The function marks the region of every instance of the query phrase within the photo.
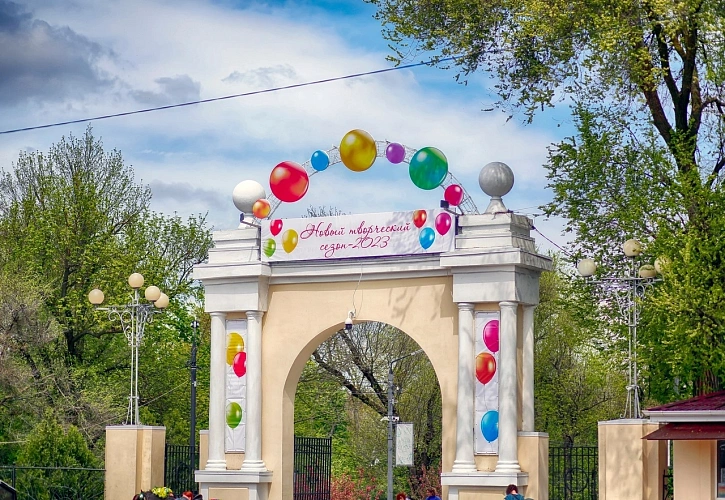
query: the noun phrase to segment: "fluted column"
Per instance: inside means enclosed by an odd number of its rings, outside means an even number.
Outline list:
[[[535,427],[534,396],[534,311],[536,306],[531,305],[523,306],[523,331],[522,374],[523,378],[522,389],[522,403],[523,421],[522,430],[526,432],[533,432]]]
[[[517,425],[518,421],[517,408],[517,355],[516,351],[517,337],[517,313],[518,303],[505,301],[500,303],[500,357],[498,369],[499,373],[499,458],[496,468],[496,472],[511,472],[520,471],[517,450]]]
[[[456,452],[452,470],[456,472],[476,472],[474,457],[474,404],[475,388],[474,384],[475,366],[474,321],[473,303],[458,303],[459,312],[458,325],[458,363],[456,447]]]
[[[226,470],[225,449],[225,402],[226,374],[225,370],[226,362],[225,354],[226,340],[226,314],[221,312],[211,312],[210,376],[209,417],[208,452],[208,458],[205,468],[207,470]]]
[[[247,372],[246,405],[246,435],[245,458],[240,470],[247,471],[266,471],[267,469],[261,455],[262,431],[261,425],[262,405],[262,323],[263,311],[247,311]]]

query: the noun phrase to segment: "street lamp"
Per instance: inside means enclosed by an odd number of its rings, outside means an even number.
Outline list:
[[[628,328],[628,373],[627,400],[623,418],[642,418],[640,406],[640,395],[641,389],[638,384],[637,347],[637,327],[639,323],[641,308],[641,302],[648,289],[661,280],[655,277],[661,270],[663,259],[658,259],[654,266],[647,264],[639,266],[638,258],[642,251],[641,243],[635,239],[629,239],[623,245],[623,251],[625,256],[629,261],[625,275],[620,277],[603,277],[597,280],[592,279],[588,281],[597,286],[607,296],[612,297],[616,300],[620,313]],[[596,273],[596,264],[592,259],[586,258],[577,262],[577,269],[580,275],[585,278],[590,278]]]
[[[191,324],[193,330],[190,365],[191,389],[190,427],[190,477],[193,481],[196,459],[195,454],[196,448],[195,444],[196,438],[196,393],[197,383],[196,379],[197,371],[197,366],[196,362],[197,356],[197,338],[199,323],[195,318]]]
[[[422,348],[392,360],[389,364],[388,381],[388,399],[387,424],[388,424],[387,435],[387,500],[393,500],[393,451],[394,429],[394,419],[397,423],[397,418],[393,417],[394,409],[394,389],[393,368],[394,364],[404,359],[424,352]]]
[[[127,425],[140,425],[139,414],[138,375],[139,347],[144,335],[145,325],[151,322],[155,313],[160,313],[168,306],[169,300],[168,296],[160,291],[158,287],[151,285],[146,288],[144,295],[148,303],[141,303],[139,297],[139,289],[143,286],[144,278],[140,273],[132,273],[128,279],[128,284],[134,291],[131,302],[123,305],[113,305],[105,307],[98,307],[104,302],[104,294],[99,288],[93,289],[88,295],[88,300],[99,310],[107,311],[109,320],[116,320],[120,321],[123,332],[131,348],[131,369],[129,402],[126,420]]]

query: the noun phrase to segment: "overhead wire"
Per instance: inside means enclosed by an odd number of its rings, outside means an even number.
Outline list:
[[[311,81],[235,94],[224,96],[204,99],[142,109],[124,112],[101,115],[89,118],[84,118],[33,126],[0,131],[0,135],[50,128],[54,127],[88,122],[152,112],[201,104],[250,96],[287,90],[344,80],[357,78],[434,64],[455,60],[455,56],[441,59],[434,59],[422,62],[369,71]]]

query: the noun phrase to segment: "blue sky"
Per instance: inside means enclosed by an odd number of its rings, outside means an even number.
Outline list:
[[[0,130],[5,130],[227,95],[389,67],[386,57],[390,52],[374,17],[375,8],[361,0],[298,1],[122,0],[37,0],[29,3],[0,1],[0,38],[6,55],[0,57]],[[547,146],[572,133],[565,106],[536,118],[533,125],[523,126],[523,115],[509,120],[503,111],[483,112],[493,100],[487,75],[475,75],[466,87],[453,81],[454,71],[422,67],[357,79],[92,123],[95,135],[102,137],[106,148],[119,148],[139,179],[152,186],[154,210],[184,215],[205,212],[216,229],[236,228],[238,216],[230,198],[234,186],[242,180],[255,179],[268,189],[269,171],[282,160],[304,162],[316,149],[330,149],[351,129],[363,128],[376,139],[399,142],[413,148],[435,146],[447,155],[451,172],[459,178],[482,210],[488,199],[478,188],[477,177],[481,167],[492,161],[504,161],[515,171],[516,185],[504,201],[510,209],[531,213],[552,197],[544,187]],[[283,206],[277,214],[287,217],[299,216],[310,205],[325,205],[356,213],[436,207],[442,192],[417,190],[409,180],[405,165],[392,165],[380,159],[366,172],[354,173],[339,165],[313,177],[308,194],[299,202]],[[85,123],[0,136],[0,168],[9,169],[21,150],[46,150],[63,135],[84,133]],[[545,234],[561,244],[561,221],[546,221],[538,217],[534,223]],[[552,246],[537,237],[544,249]]]

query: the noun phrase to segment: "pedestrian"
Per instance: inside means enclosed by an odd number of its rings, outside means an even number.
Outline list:
[[[441,500],[441,499],[437,494],[437,492],[435,488],[429,488],[427,491],[428,497],[427,495],[426,500]]]
[[[404,492],[399,492],[396,496],[396,500],[411,500],[409,496]]]
[[[513,484],[511,484],[507,487],[506,491],[506,495],[504,499],[505,500],[525,500],[523,496],[519,494],[517,486]]]

